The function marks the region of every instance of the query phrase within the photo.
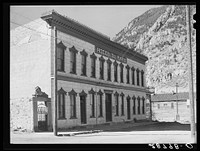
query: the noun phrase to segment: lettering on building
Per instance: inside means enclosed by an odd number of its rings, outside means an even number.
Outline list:
[[[96,46],[95,47],[95,53],[97,53],[101,55],[105,56],[109,58],[111,58],[118,61],[125,63],[127,63],[127,58],[125,58],[115,54],[102,49]]]

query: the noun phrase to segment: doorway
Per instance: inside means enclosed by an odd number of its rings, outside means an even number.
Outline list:
[[[130,100],[131,99],[127,98],[127,119],[130,119],[130,115],[131,117],[130,112]]]
[[[38,101],[37,104],[38,102],[38,111],[37,109],[38,117],[38,130],[41,131],[47,131],[47,109],[46,102],[42,101]]]
[[[105,100],[106,110],[106,122],[108,122],[112,121],[112,98],[111,94],[107,94],[106,92],[105,98],[106,96]]]
[[[86,96],[80,96],[80,108],[81,120],[81,124],[86,124],[87,123],[86,120]]]

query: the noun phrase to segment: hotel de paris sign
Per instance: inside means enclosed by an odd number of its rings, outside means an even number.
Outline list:
[[[102,49],[96,46],[95,47],[95,53],[98,53],[99,54],[113,59],[124,63],[127,63],[127,58],[122,57],[118,55],[112,53]]]

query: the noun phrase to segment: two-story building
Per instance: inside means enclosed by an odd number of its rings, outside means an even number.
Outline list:
[[[24,27],[20,27],[21,29],[11,33],[11,35],[16,36],[23,37],[21,41],[14,39],[17,44],[11,46],[11,89],[13,96],[11,94],[11,100],[15,100],[11,107],[23,100],[23,104],[27,102],[30,104],[27,108],[30,108],[29,113],[26,113],[27,109],[23,113],[18,115],[29,121],[29,129],[38,130],[52,130],[52,124],[54,108],[53,109],[55,91],[57,88],[57,117],[58,129],[64,129],[72,127],[116,122],[131,121],[134,119],[145,119],[146,101],[145,63],[149,59],[145,56],[112,41],[106,36],[68,17],[63,16],[54,11],[52,11],[42,15],[41,19],[33,22],[37,28],[31,32],[32,25],[22,34],[18,35]],[[15,120],[16,113],[12,116],[13,109],[11,112],[12,126],[16,128]],[[33,95],[35,86],[38,86],[34,95]],[[56,78],[54,74],[56,68]],[[23,127],[23,121],[20,126]],[[18,110],[17,113],[22,111]],[[55,85],[55,79],[57,80]]]

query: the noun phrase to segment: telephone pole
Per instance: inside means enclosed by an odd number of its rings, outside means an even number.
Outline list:
[[[179,121],[180,119],[180,117],[178,113],[178,83],[176,83],[176,102],[177,110],[176,117],[176,121]]]
[[[188,57],[188,61],[189,65],[188,69],[189,69],[188,75],[189,79],[189,91],[190,107],[190,114],[191,118],[190,122],[191,128],[191,137],[195,144],[196,142],[196,132],[195,134],[196,129],[195,118],[194,101],[193,79],[193,73],[192,58],[192,54],[191,37],[191,20],[190,9],[190,5],[186,5],[186,15],[187,31],[187,38],[188,52],[189,50]]]
[[[53,117],[52,115],[53,119],[53,132],[56,137],[57,135],[57,31],[56,26],[52,26],[51,33],[52,37],[51,38],[51,55],[53,56],[51,62],[52,60],[51,66],[52,64],[51,69],[51,74],[52,90],[51,89],[52,96],[52,109]]]

